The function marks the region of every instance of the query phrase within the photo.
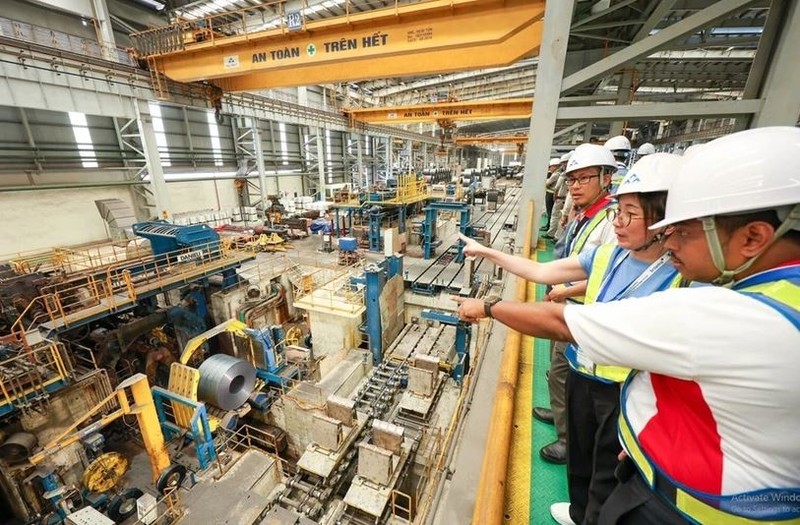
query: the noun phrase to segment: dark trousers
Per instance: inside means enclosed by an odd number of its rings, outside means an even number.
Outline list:
[[[617,430],[620,405],[620,389],[617,383],[608,384],[585,377],[570,369],[566,382],[567,426],[567,477],[570,502],[570,516],[577,525],[597,525],[601,508],[616,486],[615,470],[619,462],[618,455],[621,450]]]
[[[539,229],[545,230],[549,230],[551,222],[552,212],[553,207],[555,199],[554,198],[554,193],[546,192],[545,197],[545,203],[547,214],[547,222],[546,226]]]
[[[647,485],[631,460],[627,458],[620,463],[616,473],[619,483],[602,508],[599,519],[599,525],[682,525],[689,522]]]

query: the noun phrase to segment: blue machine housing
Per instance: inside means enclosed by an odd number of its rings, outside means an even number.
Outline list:
[[[150,240],[154,255],[162,255],[184,249],[195,248],[211,254],[219,252],[220,242],[220,236],[211,228],[205,224],[190,225],[186,226],[172,224],[165,221],[141,222],[133,225],[133,232],[137,235]]]

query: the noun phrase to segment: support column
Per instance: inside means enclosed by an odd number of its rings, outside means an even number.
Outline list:
[[[369,338],[369,346],[373,356],[373,364],[378,365],[382,360],[383,347],[382,342],[382,333],[380,309],[380,294],[385,283],[384,274],[376,265],[370,265],[365,269],[366,281],[366,288],[365,299],[366,311],[367,331]]]
[[[262,135],[259,126],[258,118],[251,118],[250,123],[252,131],[253,148],[259,180],[260,199],[265,218],[266,218],[266,211],[268,207],[267,202],[266,173],[264,159],[264,153],[262,143]]]
[[[583,142],[585,143],[589,143],[592,136],[593,124],[593,122],[586,122],[585,128],[584,131]],[[612,131],[612,134],[609,136],[614,136]]]
[[[369,184],[368,179],[365,172],[363,160],[363,141],[361,135],[356,135],[357,155],[358,185],[366,188]]]
[[[116,45],[111,22],[109,10],[106,4],[106,0],[91,0],[95,17],[94,20],[95,28],[104,58],[110,61],[118,61]]]
[[[385,180],[388,180],[392,173],[392,154],[393,142],[391,136],[386,136],[386,165]]]
[[[155,203],[156,213],[159,218],[171,220],[173,212],[161,162],[149,107],[146,101],[138,100],[135,104],[138,125],[150,186]]]
[[[783,27],[777,39],[775,48],[771,56],[769,67],[760,95],[763,102],[760,110],[755,116],[752,121],[751,127],[775,126],[792,126],[796,125],[800,111],[800,68],[796,66],[797,52],[800,47],[800,5],[796,2],[790,2],[782,19]],[[773,0],[773,6],[781,2]]]
[[[617,94],[616,105],[625,105],[630,104],[632,93],[633,71],[629,69],[625,69],[621,76]],[[623,121],[615,121],[611,123],[609,134],[609,137],[614,137],[623,133]]]
[[[575,0],[547,1],[545,11],[545,23],[543,31],[537,76],[548,80],[537,85],[536,95],[534,99],[529,131],[523,182],[518,213],[520,227],[517,232],[517,250],[524,245],[525,223],[529,214],[529,203],[532,199],[535,203],[532,232],[532,246],[536,246],[541,214],[544,209],[545,184],[562,84],[568,39]]]
[[[320,200],[325,200],[326,190],[325,157],[324,150],[323,129],[318,127],[316,131],[317,166],[318,168],[319,180],[318,191],[320,195]]]

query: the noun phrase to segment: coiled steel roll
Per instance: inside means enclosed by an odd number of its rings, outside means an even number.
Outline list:
[[[18,432],[11,435],[0,447],[0,457],[11,464],[15,464],[25,460],[30,456],[37,444],[37,440],[36,436],[30,433],[22,432]]]
[[[198,399],[224,410],[232,410],[244,405],[254,388],[256,376],[255,368],[247,361],[224,354],[216,354],[205,360],[199,368],[200,376],[198,391]]]

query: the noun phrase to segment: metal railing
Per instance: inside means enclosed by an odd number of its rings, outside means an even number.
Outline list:
[[[16,355],[0,362],[0,410],[0,416],[17,409],[24,410],[28,407],[48,397],[48,393],[56,383],[61,382],[65,383],[71,379],[72,365],[63,345],[53,342],[36,348],[20,347]]]
[[[141,245],[134,242],[127,242],[123,245],[110,241],[75,247],[56,247],[51,249],[19,253],[7,260],[17,274],[26,274],[36,272],[41,272],[45,273],[57,271],[70,274],[86,271],[95,272],[111,264],[123,262],[129,259],[144,257],[153,253],[147,245]]]
[[[218,271],[222,268],[252,258],[253,254],[230,248],[219,242],[213,242],[160,254],[125,260],[105,266],[95,273],[84,272],[77,276],[43,287],[40,296],[31,301],[12,326],[11,332],[21,341],[26,341],[26,335],[29,331],[46,322],[52,323],[52,328],[66,327],[91,317],[132,305],[140,294],[156,293],[178,283],[187,283]]]
[[[291,31],[305,30],[308,23],[322,20],[321,15],[314,16],[318,11],[306,0],[302,0],[295,10],[287,10],[288,0],[277,0],[269,2],[265,2],[256,7],[245,8],[189,19],[190,13],[173,24],[130,34],[138,57],[145,57],[178,52],[197,45],[207,44],[234,37],[241,37],[248,39],[253,34],[270,31],[283,35]],[[344,14],[334,17],[345,20],[349,24],[353,15],[357,15],[365,10],[375,11],[374,5],[366,1],[345,0],[339,8],[344,10]],[[395,0],[392,4],[383,8],[396,11],[401,4],[408,3]]]
[[[125,49],[109,44],[95,40],[50,29],[45,27],[0,17],[0,35],[65,51],[106,60],[111,60],[131,66],[136,66],[135,62]]]

